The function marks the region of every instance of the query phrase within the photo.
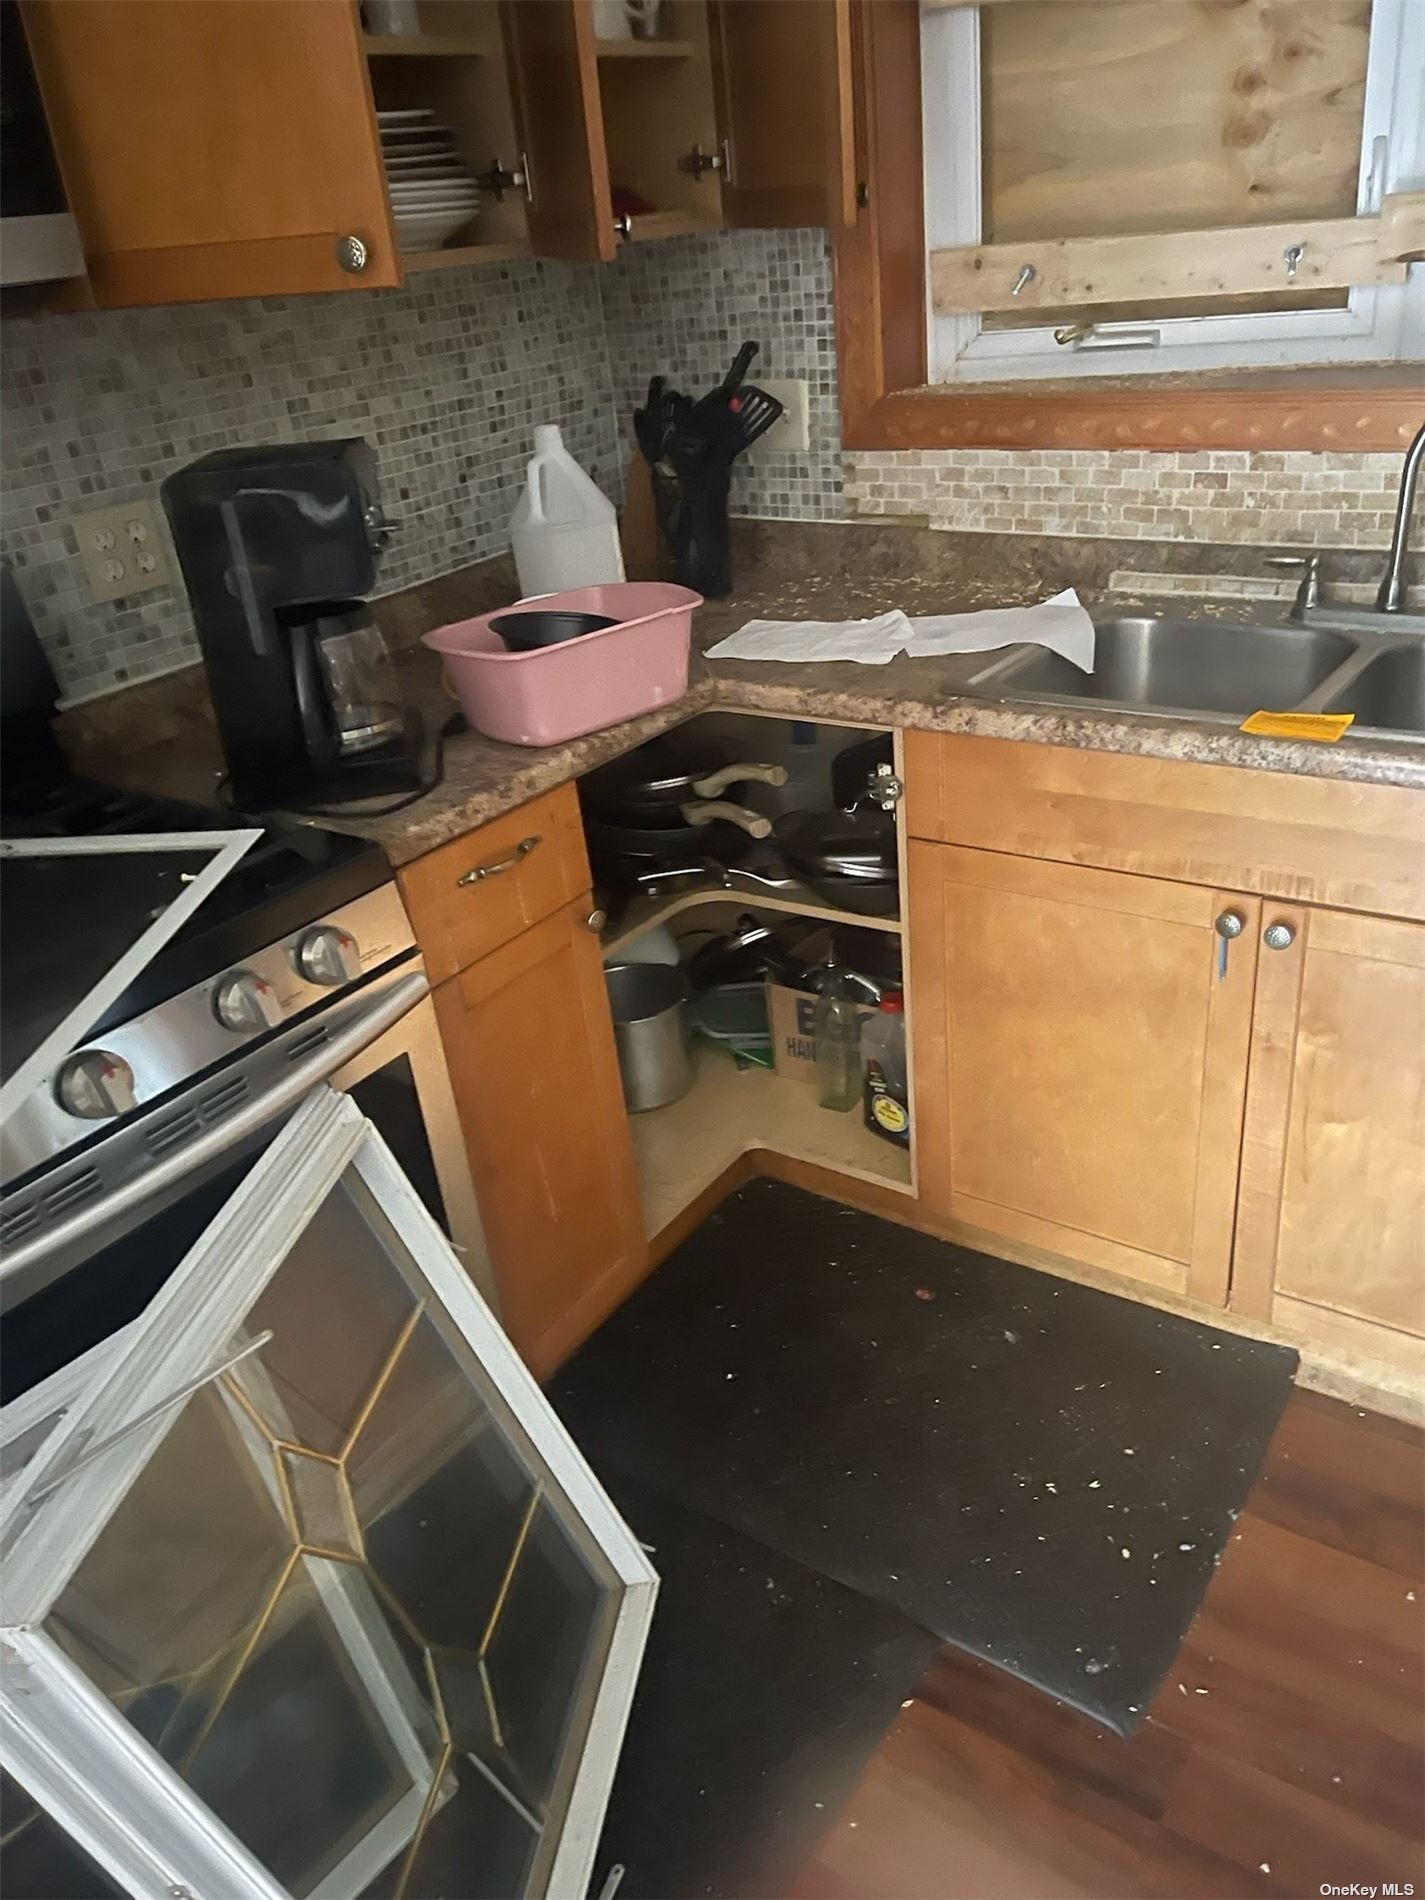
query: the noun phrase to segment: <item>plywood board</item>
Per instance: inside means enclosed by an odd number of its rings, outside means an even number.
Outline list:
[[[1347,215],[1356,207],[1370,0],[1243,0],[1228,6],[1190,0],[1020,0],[986,8],[981,15],[984,237],[992,242],[1098,234],[1192,229]]]

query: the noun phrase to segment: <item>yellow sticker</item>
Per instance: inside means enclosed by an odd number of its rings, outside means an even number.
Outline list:
[[[871,1105],[872,1115],[882,1128],[893,1134],[901,1134],[908,1128],[909,1118],[906,1108],[892,1097],[877,1095]]]
[[[1330,743],[1336,743],[1354,722],[1354,713],[1335,714],[1258,711],[1245,720],[1239,730],[1252,735]]]

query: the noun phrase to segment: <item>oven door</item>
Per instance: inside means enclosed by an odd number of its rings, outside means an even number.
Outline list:
[[[418,967],[401,966],[365,987],[357,1000],[332,1014],[323,1034],[273,1064],[274,1078],[235,1111],[154,1160],[141,1176],[94,1202],[80,1204],[67,1220],[4,1249],[4,1322],[0,1329],[0,1394],[7,1404],[95,1348],[140,1315],[312,1088],[324,1082],[353,1098],[388,1144],[486,1300],[493,1307],[493,1284],[475,1197],[426,978]]]
[[[333,1900],[392,1894],[583,1895],[657,1590],[653,1571],[481,1299],[392,1152],[351,1098],[320,1089],[301,1106],[238,1185],[145,1312],[47,1419],[31,1417],[23,1444],[0,1412],[11,1472],[0,1513],[7,1568],[0,1665],[0,1762],[23,1790],[4,1843],[8,1892],[184,1893],[202,1900]]]
[[[489,1306],[498,1314],[497,1294],[433,1004],[428,994],[393,1027],[330,1076],[330,1087],[351,1096],[388,1145]]]

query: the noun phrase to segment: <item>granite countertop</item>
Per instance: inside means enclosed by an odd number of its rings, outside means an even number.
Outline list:
[[[383,817],[352,811],[320,822],[375,839],[397,867],[702,711],[743,710],[871,726],[919,728],[1425,789],[1425,744],[1375,743],[1349,738],[1334,746],[1256,738],[1206,721],[969,698],[964,682],[987,663],[985,654],[894,660],[886,664],[706,661],[701,654],[751,617],[849,619],[899,606],[908,613],[951,612],[1031,602],[1074,583],[1092,611],[1150,611],[1262,620],[1261,605],[1125,595],[1105,588],[1108,552],[1090,564],[1083,552],[1027,536],[931,536],[932,542],[993,542],[971,559],[908,564],[906,530],[793,529],[793,524],[742,524],[754,580],[728,601],[705,604],[694,620],[694,656],[687,695],[656,712],[553,748],[523,748],[464,733],[446,743],[443,783],[405,811]],[[378,604],[407,692],[433,735],[456,708],[442,686],[439,659],[415,641],[421,631],[512,599],[511,577],[503,561],[464,570]],[[110,718],[101,760],[87,743],[82,766],[146,790],[212,800],[222,760],[198,673],[194,703],[146,726],[144,745],[126,720],[126,742]],[[777,560],[754,560],[762,539],[775,543]]]

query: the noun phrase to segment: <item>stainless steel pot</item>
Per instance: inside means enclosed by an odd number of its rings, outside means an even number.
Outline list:
[[[686,986],[682,970],[662,964],[627,963],[606,965],[605,972],[626,1106],[632,1114],[658,1108],[680,1099],[691,1087],[694,1079],[684,1007]]]

